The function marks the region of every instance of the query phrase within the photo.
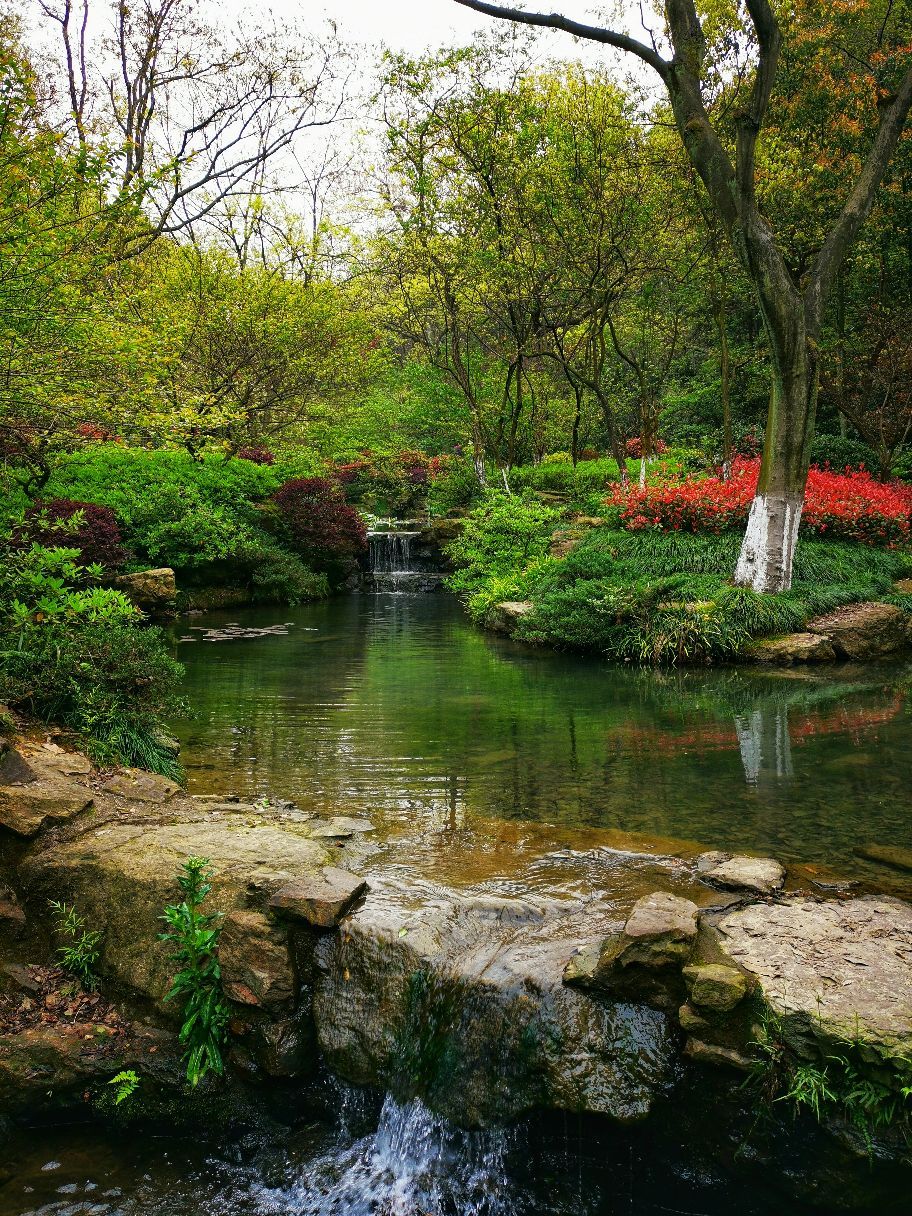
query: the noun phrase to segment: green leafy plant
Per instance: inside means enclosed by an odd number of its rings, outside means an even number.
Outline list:
[[[169,928],[159,938],[175,947],[169,957],[179,966],[165,999],[181,1002],[183,1019],[179,1037],[185,1049],[188,1082],[194,1086],[210,1071],[222,1076],[224,1071],[223,1050],[229,1011],[222,994],[221,973],[217,956],[221,913],[202,912],[202,906],[211,891],[212,870],[207,858],[189,857],[176,878],[183,897],[179,904],[166,906],[163,918]]]
[[[120,1072],[109,1081],[107,1085],[115,1087],[113,1097],[114,1105],[118,1106],[131,1098],[139,1086],[141,1080],[134,1070],[125,1070]]]
[[[65,939],[64,943],[56,949],[62,968],[77,979],[85,990],[94,990],[99,982],[95,972],[102,935],[100,931],[87,929],[85,919],[79,915],[74,905],[59,901],[48,901],[57,934]]]

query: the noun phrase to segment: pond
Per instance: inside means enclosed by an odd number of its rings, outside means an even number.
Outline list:
[[[912,666],[900,664],[795,668],[778,673],[751,667],[660,671],[608,665],[600,660],[530,648],[475,629],[448,595],[354,595],[292,610],[268,609],[195,618],[179,627],[179,656],[187,667],[185,692],[196,716],[177,725],[191,790],[289,798],[308,810],[359,812],[424,842],[426,849],[449,849],[457,837],[511,825],[515,833],[544,833],[552,845],[575,843],[582,829],[607,830],[775,855],[785,862],[810,862],[877,883],[903,880],[857,855],[865,845],[912,844],[909,690]],[[238,640],[206,641],[206,630],[235,622],[252,627],[289,623],[285,633]]]

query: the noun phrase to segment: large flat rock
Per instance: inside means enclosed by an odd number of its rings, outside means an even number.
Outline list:
[[[799,1050],[814,1045],[828,1054],[843,1041],[856,1042],[870,1060],[894,1061],[912,1058],[912,906],[897,900],[882,898],[816,901],[794,896],[776,904],[754,904],[726,915],[718,924],[720,944],[728,956],[757,981],[762,998],[775,1016],[780,1017],[791,1044]]]
[[[857,661],[869,660],[897,652],[909,646],[909,615],[896,605],[873,602],[866,602],[844,606],[808,623],[807,632],[828,637],[838,655]]]
[[[172,970],[166,945],[158,941],[163,906],[180,900],[175,875],[189,856],[208,857],[214,871],[213,888],[207,907],[225,912],[246,908],[264,909],[273,892],[329,863],[329,853],[320,843],[270,822],[254,823],[213,816],[195,820],[159,823],[111,822],[67,840],[36,849],[23,861],[20,871],[23,885],[34,895],[74,902],[89,924],[103,931],[101,966],[106,973],[124,985],[160,1001],[165,994]]]

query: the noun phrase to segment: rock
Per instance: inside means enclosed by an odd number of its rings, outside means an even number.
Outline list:
[[[690,1003],[702,1010],[718,1013],[724,1013],[733,1009],[746,996],[748,985],[745,976],[737,969],[720,964],[708,963],[684,967],[683,974],[688,987]]]
[[[571,960],[564,972],[564,982],[600,990],[619,998],[640,1001],[668,1011],[680,1005],[683,988],[680,970],[689,957],[697,934],[698,906],[690,901],[666,892],[656,892],[641,898],[634,906],[622,932],[605,939],[595,961],[592,950]]]
[[[139,609],[152,616],[168,616],[173,615],[176,597],[176,583],[173,569],[165,567],[115,576],[111,581],[111,586],[120,591]]]
[[[564,903],[531,916],[527,901],[515,909],[511,900],[500,899],[500,910],[478,909],[456,892],[424,883],[395,885],[373,880],[365,902],[346,919],[344,933],[321,935],[317,943],[314,1015],[320,1047],[330,1069],[352,1082],[390,1087],[399,1097],[421,1096],[437,1112],[465,1126],[508,1120],[538,1107],[598,1112],[624,1122],[644,1118],[668,1077],[671,1044],[665,1018],[654,1010],[596,1000],[561,984],[561,972],[580,933],[580,905]],[[594,924],[594,932],[603,938],[606,930]]]
[[[181,787],[176,783],[162,776],[133,768],[125,768],[117,771],[105,784],[105,791],[134,801],[152,803],[163,803],[181,792]]]
[[[62,783],[35,782],[27,786],[12,786],[0,787],[0,825],[20,836],[30,838],[35,836],[43,829],[51,824],[64,822],[70,820],[92,806],[92,799],[84,790]]]
[[[736,855],[722,861],[710,865],[702,871],[703,879],[725,890],[746,891],[761,895],[771,895],[781,890],[785,879],[785,868],[775,859]]]
[[[26,922],[25,914],[20,905],[14,892],[0,881],[0,930],[4,929],[11,930],[17,935]]]
[[[11,962],[0,965],[0,972],[19,990],[33,994],[39,993],[42,989],[42,981],[35,973],[30,965]]]
[[[689,1037],[684,1048],[684,1055],[695,1062],[715,1066],[726,1066],[745,1072],[751,1072],[754,1066],[754,1062],[751,1057],[731,1048],[712,1043],[708,1043],[694,1037]]]
[[[269,901],[269,909],[288,917],[301,919],[319,928],[331,928],[335,926],[357,899],[367,888],[367,883],[362,878],[338,867],[325,867],[308,876],[294,881],[276,892]]]
[[[357,833],[369,832],[374,830],[373,824],[367,819],[345,816],[333,816],[329,820],[320,822],[310,829],[310,836],[316,839],[347,839]]]
[[[809,632],[799,632],[778,637],[758,640],[747,646],[743,654],[757,662],[782,664],[828,662],[836,660],[836,652],[828,635]]]
[[[267,1075],[278,1078],[299,1077],[312,1071],[316,1061],[315,1033],[308,1010],[304,1010],[294,1016],[260,1025],[253,1032],[251,1046],[256,1061]]]
[[[103,932],[101,973],[135,992],[161,1003],[174,971],[167,944],[158,940],[163,907],[180,899],[175,876],[189,856],[207,856],[213,869],[212,892],[205,907],[210,911],[229,912],[257,905],[262,912],[273,892],[331,861],[328,852],[321,844],[267,820],[257,822],[205,816],[197,820],[156,823],[117,821],[86,830],[72,839],[30,852],[19,867],[21,889],[37,900],[52,898],[74,903],[90,924]],[[154,814],[187,814],[173,799]]]
[[[0,786],[16,786],[29,784],[37,780],[38,775],[23,755],[13,748],[4,744],[0,750]]]
[[[534,611],[534,604],[530,601],[515,602],[505,601],[495,605],[488,615],[486,623],[491,630],[508,634],[512,634],[520,621]]]
[[[242,1004],[275,1009],[289,1004],[295,995],[295,979],[289,954],[287,930],[261,913],[249,910],[237,910],[228,914],[223,921],[219,942],[219,959],[225,993],[229,998]]]
[[[903,578],[894,583],[894,588],[899,594],[906,595],[912,595],[912,578]]]
[[[869,898],[820,902],[794,896],[776,904],[757,904],[726,914],[716,927],[721,950],[756,982],[760,998],[779,1021],[776,1032],[800,1056],[822,1052],[825,1057],[853,1042],[867,1063],[894,1068],[899,1060],[912,1058],[912,906],[898,900]]]
[[[858,856],[904,872],[912,872],[912,849],[899,846],[895,846],[871,844],[857,847],[855,851]]]
[[[807,623],[808,632],[827,635],[831,641],[837,654],[857,661],[873,659],[901,650],[909,645],[908,614],[895,605],[871,602],[845,606]]]

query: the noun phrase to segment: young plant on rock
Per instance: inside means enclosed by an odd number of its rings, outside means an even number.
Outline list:
[[[167,906],[162,918],[169,927],[159,938],[175,947],[170,957],[179,966],[165,999],[181,1001],[183,1020],[179,1038],[185,1049],[188,1082],[194,1087],[210,1071],[222,1076],[224,1070],[223,1051],[229,1012],[222,993],[220,965],[217,956],[221,914],[201,911],[202,905],[211,891],[212,870],[207,858],[189,857],[176,878],[184,899],[179,904]]]
[[[61,967],[78,981],[85,990],[90,991],[97,987],[98,981],[95,971],[102,933],[95,930],[87,930],[85,919],[77,913],[75,906],[59,901],[48,901],[57,933],[65,939],[64,944],[58,947],[57,952]]]

